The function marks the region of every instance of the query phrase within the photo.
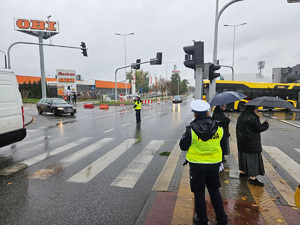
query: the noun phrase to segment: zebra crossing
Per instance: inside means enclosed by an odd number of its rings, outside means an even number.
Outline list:
[[[281,177],[274,167],[272,162],[270,162],[264,155],[263,158],[265,170],[265,174],[277,190],[288,204],[288,205],[293,206],[295,205],[294,196],[294,192],[293,188],[291,188],[283,177]],[[264,151],[271,156],[271,159],[274,160],[281,165],[284,170],[299,184],[300,184],[299,176],[300,166],[294,159],[290,157],[278,148],[273,146],[262,146]],[[238,153],[235,141],[231,145],[231,153],[234,157],[237,165],[238,160]],[[239,171],[237,166],[234,168],[230,168],[229,176],[231,177],[238,178]],[[294,151],[299,153],[297,148],[293,148]]]
[[[66,179],[66,182],[75,183],[88,183],[102,172],[106,168],[130,149],[138,140],[134,138],[129,138],[120,143],[115,143],[117,138],[106,137],[96,141],[94,137],[83,137],[70,143],[66,143],[60,146],[54,148],[50,151],[37,154],[33,156],[30,152],[42,147],[45,141],[52,141],[50,136],[40,136],[28,140],[22,143],[24,147],[20,152],[24,152],[28,153],[29,157],[19,162],[0,170],[0,175],[5,176],[11,175],[17,172],[39,163],[43,161],[47,163],[47,160],[54,156],[58,156],[59,159],[55,162],[48,163],[46,167],[40,168],[35,172],[29,176],[29,178],[46,179],[70,166],[83,161],[85,157],[100,150],[100,149],[109,144],[113,146],[107,153],[96,159],[79,171],[76,171]],[[148,144],[135,157],[123,170],[120,174],[115,177],[109,186],[114,186],[128,188],[133,188],[163,144],[164,140],[149,140]],[[263,148],[275,161],[279,163],[282,167],[296,182],[300,183],[300,165],[293,159],[278,148],[273,146],[263,146]],[[264,158],[267,176],[275,179],[270,179],[280,192],[287,192],[282,194],[287,197],[287,202],[292,202],[288,198],[291,196],[292,190],[283,185],[279,180],[283,180],[268,161]],[[300,154],[299,148],[294,148],[295,154]],[[68,156],[59,157],[63,152]],[[232,153],[237,158],[237,151]],[[33,145],[31,147],[26,145]]]
[[[83,137],[73,142],[67,143],[61,146],[54,148],[50,151],[32,156],[12,165],[0,170],[0,175],[4,176],[8,176],[43,161],[48,165],[45,167],[40,169],[28,176],[29,178],[42,179],[46,179],[60,172],[70,166],[80,161],[84,161],[84,158],[93,153],[99,150],[110,143],[114,145],[113,142],[117,139],[107,137],[95,142],[93,137]],[[129,188],[133,188],[156,154],[161,146],[163,145],[164,140],[150,140],[148,144],[143,149],[120,174],[110,185],[113,186]],[[66,179],[66,182],[77,183],[87,183],[102,172],[107,167],[120,157],[134,145],[140,141],[134,138],[128,138],[107,152],[107,153],[95,160],[80,171],[76,171],[72,176]],[[21,152],[25,149],[28,154],[31,148],[33,152],[37,148],[41,148],[45,144],[40,142],[46,137],[37,137],[39,138],[34,138],[23,144],[31,144],[34,146],[18,150]],[[51,163],[47,163],[47,160],[54,156],[58,155],[62,153],[66,153],[70,150],[71,153],[63,158]],[[75,147],[78,150],[74,152]],[[85,147],[80,148],[83,144]]]

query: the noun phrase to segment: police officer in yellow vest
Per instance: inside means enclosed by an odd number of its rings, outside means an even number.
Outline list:
[[[141,102],[140,97],[141,96],[137,95],[135,101],[135,105],[132,107],[135,108],[136,116],[136,123],[142,122],[141,121],[140,115],[141,107]]]
[[[180,146],[181,150],[186,151],[186,159],[190,166],[190,182],[191,190],[194,194],[195,202],[195,214],[193,219],[196,224],[207,225],[208,221],[206,209],[205,194],[205,186],[207,187],[216,216],[218,224],[228,224],[228,219],[224,210],[222,197],[219,191],[221,184],[219,178],[219,170],[222,160],[222,150],[220,144],[220,142],[223,136],[223,130],[216,121],[212,120],[208,113],[210,106],[207,102],[197,99],[199,100],[193,100],[190,105],[194,114],[194,119],[187,128],[180,141]]]

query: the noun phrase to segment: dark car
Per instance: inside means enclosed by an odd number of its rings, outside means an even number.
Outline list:
[[[183,99],[182,100],[182,96],[178,95],[176,96],[174,96],[172,101],[174,102],[172,103],[182,103]]]
[[[41,114],[44,112],[50,112],[54,114],[55,116],[67,113],[69,113],[73,116],[75,112],[76,114],[76,107],[73,105],[68,103],[64,100],[60,98],[42,98],[37,104],[37,109],[39,114]]]

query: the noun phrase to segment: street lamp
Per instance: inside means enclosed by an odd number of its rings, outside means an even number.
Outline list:
[[[0,50],[0,53],[1,51],[4,55],[5,59],[5,69],[7,69],[7,64],[6,53],[4,51]]]
[[[52,45],[51,37],[50,28],[50,24],[49,26],[50,23],[49,18],[50,20],[51,16],[50,14],[48,17],[47,15],[48,23],[48,33],[50,40],[50,45]]]
[[[232,27],[234,28],[233,43],[233,52],[232,63],[232,67],[234,71],[234,58],[235,44],[235,28],[238,26],[246,25],[248,23],[240,23],[242,24],[232,25],[228,25],[226,24],[223,26]],[[232,80],[234,80],[234,74],[232,77]]]
[[[123,36],[124,38],[124,42],[125,56],[125,66],[127,66],[126,57],[126,36],[132,35],[135,33],[131,33],[125,34],[115,33],[115,35]],[[126,87],[126,100],[127,98],[127,78],[126,76],[127,70],[125,67],[125,73]],[[117,99],[116,100],[117,102]]]
[[[167,68],[169,63],[172,63],[170,62],[162,62],[166,64],[166,99],[168,95],[167,92],[167,77],[168,71],[167,73],[168,69]]]
[[[223,6],[223,7],[219,12],[219,0],[216,0],[216,8],[215,21],[214,36],[214,40],[213,59],[213,63],[216,64],[217,64],[217,53],[218,35],[218,25],[221,14],[223,13],[226,8],[235,3],[244,0],[232,0]],[[208,100],[212,99],[215,95],[216,89],[216,80],[214,79],[209,85],[209,95],[207,100]]]

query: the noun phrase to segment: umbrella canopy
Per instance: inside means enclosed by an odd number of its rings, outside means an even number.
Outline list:
[[[247,97],[247,96],[241,93],[234,91],[225,91],[227,92],[222,92],[216,95],[210,102],[211,107],[214,106],[220,105],[224,105],[229,103],[234,102]]]
[[[260,106],[274,108],[282,108],[291,109],[295,108],[292,104],[282,99],[277,97],[263,96],[262,97],[258,97],[252,100],[245,104],[245,106],[249,105],[256,106]]]

